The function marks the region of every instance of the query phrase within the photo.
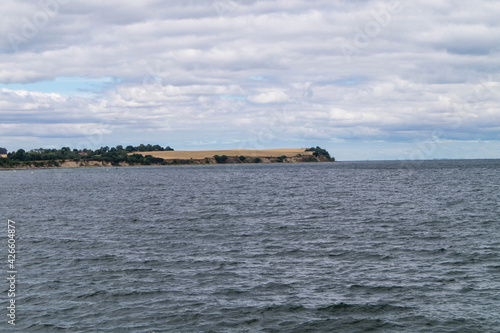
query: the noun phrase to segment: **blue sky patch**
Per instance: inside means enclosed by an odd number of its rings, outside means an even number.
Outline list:
[[[103,77],[98,79],[81,77],[58,77],[51,81],[42,81],[34,83],[22,84],[6,84],[0,83],[0,88],[6,88],[12,90],[20,90],[33,91],[45,93],[56,93],[65,96],[73,96],[91,98],[97,93],[104,89],[104,88],[117,82],[118,81],[111,77]]]

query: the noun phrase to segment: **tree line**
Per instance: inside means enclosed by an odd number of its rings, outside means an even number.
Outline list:
[[[0,167],[14,167],[22,165],[31,166],[59,166],[59,162],[72,161],[78,162],[85,161],[91,161],[111,163],[113,165],[117,165],[123,162],[130,164],[138,164],[147,165],[164,163],[164,159],[154,157],[150,155],[134,154],[129,155],[129,153],[134,152],[165,151],[174,151],[170,146],[164,147],[157,145],[146,145],[142,144],[138,146],[131,146],[124,147],[120,145],[111,148],[107,146],[95,150],[89,149],[72,149],[69,147],[63,147],[60,149],[43,149],[45,148],[34,149],[27,152],[23,149],[18,149],[17,151],[9,152],[4,148],[0,148],[0,154],[8,156],[0,158]]]

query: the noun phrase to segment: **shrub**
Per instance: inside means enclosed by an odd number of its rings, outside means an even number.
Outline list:
[[[287,157],[288,156],[283,155],[277,158],[277,162],[282,163]]]
[[[214,155],[214,157],[217,163],[225,163],[228,159],[229,158],[225,155],[220,156],[218,155]]]

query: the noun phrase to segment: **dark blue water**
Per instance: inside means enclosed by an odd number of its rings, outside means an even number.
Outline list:
[[[7,281],[4,288],[0,328],[2,332],[376,332],[500,332],[500,160],[481,161],[361,162],[324,164],[198,166],[45,170],[0,172],[1,217],[5,236],[7,219],[17,221],[18,269],[17,319],[15,328],[7,324]],[[4,237],[1,253],[7,258],[7,243]],[[0,269],[5,278],[7,267],[5,263]]]

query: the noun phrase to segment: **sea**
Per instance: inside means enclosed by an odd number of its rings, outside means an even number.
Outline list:
[[[269,164],[14,170],[0,172],[0,214],[2,235],[0,276],[4,282],[0,300],[0,332],[142,332],[146,333],[173,332],[500,332],[500,160],[438,160],[434,161],[382,161],[290,164]],[[9,297],[8,237],[7,220],[15,221],[15,297]],[[9,324],[9,301],[15,298],[15,325]]]

